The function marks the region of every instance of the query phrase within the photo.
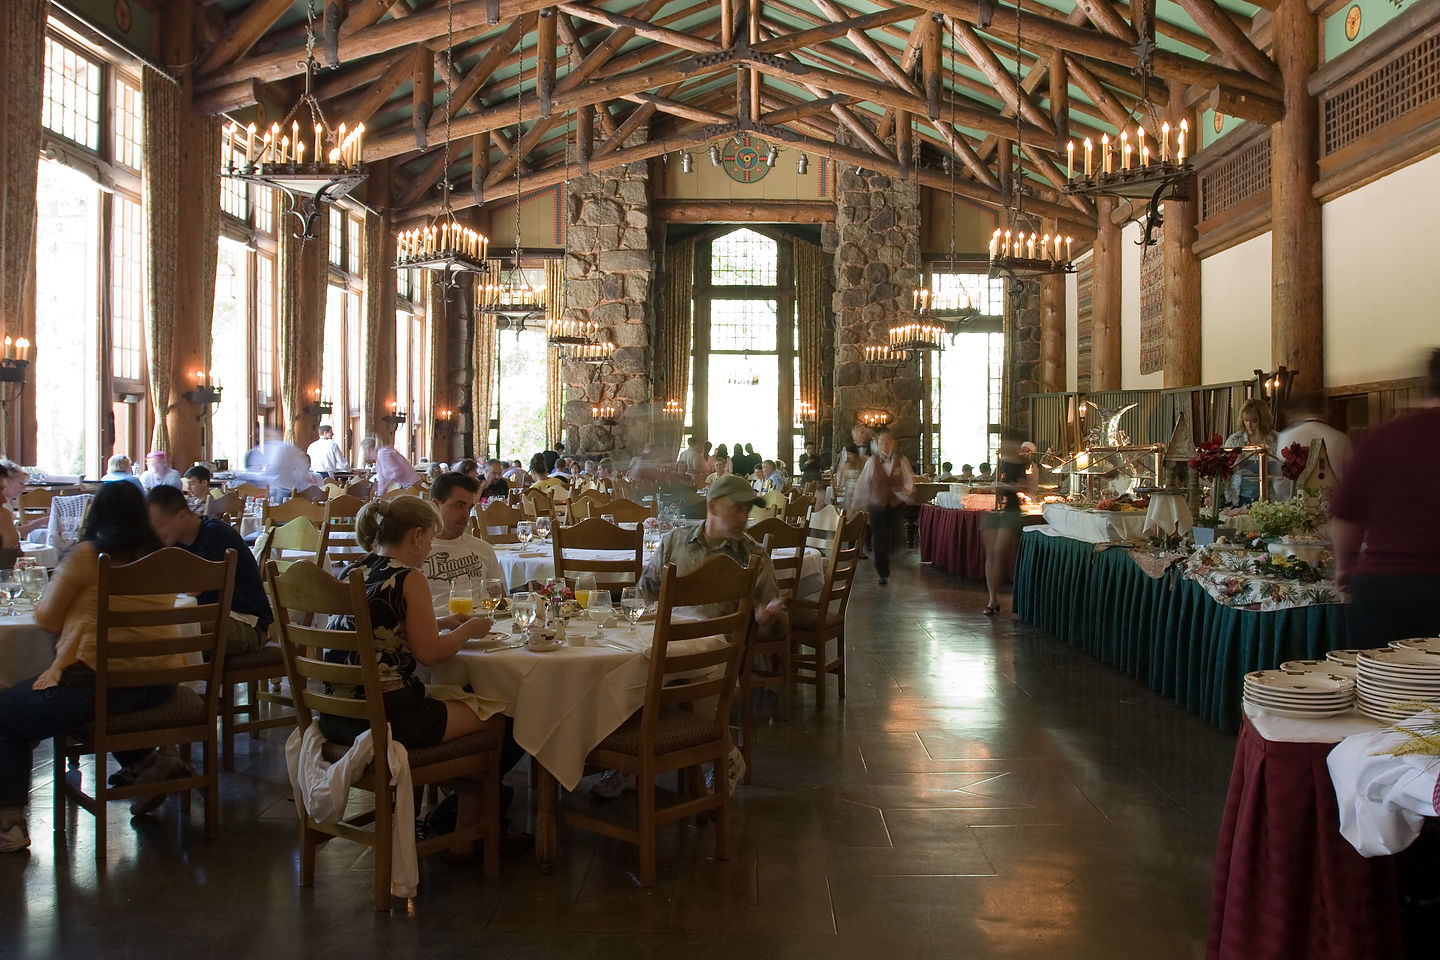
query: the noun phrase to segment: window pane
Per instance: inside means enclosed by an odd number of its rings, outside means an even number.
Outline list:
[[[343,395],[344,317],[346,291],[341,287],[330,285],[328,289],[325,329],[325,340],[322,359],[322,399],[335,405],[335,416],[344,416]]]
[[[254,200],[255,218],[255,225],[257,229],[267,234],[273,234],[275,230],[274,218],[275,190],[268,187],[252,186],[252,195]]]
[[[92,181],[58,163],[39,161],[36,245],[36,356],[35,368],[37,439],[37,465],[51,473],[100,475],[99,429],[98,306],[99,225],[102,196]]]
[[[429,436],[428,413],[430,391],[429,350],[430,339],[427,318],[421,314],[412,319],[411,332],[415,345],[411,352],[412,371],[411,376],[411,392],[408,407],[410,421],[409,430],[416,455],[428,455],[429,451],[426,445]]]
[[[45,40],[45,69],[42,123],[47,129],[92,150],[98,150],[101,106],[101,65],[47,36]]]
[[[393,400],[398,405],[406,404],[406,400],[410,395],[410,369],[409,352],[412,331],[410,314],[397,310],[395,324],[396,392]],[[408,430],[396,430],[395,445],[398,451],[409,456]],[[387,407],[390,398],[381,398]]]
[[[406,299],[411,299],[411,270],[401,270],[396,273],[397,279],[397,296]]]
[[[262,253],[257,259],[257,306],[256,339],[257,390],[259,395],[267,401],[275,396],[274,373],[274,355],[277,319],[275,312],[275,262],[273,257]]]
[[[141,111],[141,90],[122,77],[117,76],[115,82],[114,137],[114,160],[136,170],[140,169],[143,158],[143,115]]]
[[[742,228],[712,241],[711,282],[715,285],[751,285],[772,286],[777,283],[778,261],[778,243],[750,230]]]
[[[363,397],[362,380],[361,336],[363,323],[362,301],[359,292],[350,291],[348,299],[347,334],[347,375],[349,395],[349,411],[352,416],[359,414]]]
[[[363,272],[362,241],[364,234],[364,224],[363,219],[356,217],[350,217],[348,221],[348,231],[347,235],[348,247],[348,256],[345,267],[352,273],[358,274]]]
[[[777,347],[776,300],[726,300],[714,299],[711,305],[711,350],[742,351],[775,351]]]
[[[117,194],[114,198],[112,233],[112,374],[117,377],[138,380],[144,377],[143,357],[145,349],[144,304],[145,268],[145,228],[141,205]]]
[[[546,371],[546,342],[543,333],[528,330],[519,334],[501,333],[497,339],[496,359],[498,396],[499,446],[501,457],[508,460],[518,459],[527,464],[534,453],[550,447],[545,435],[546,417],[546,391],[544,387]]]
[[[221,177],[221,207],[223,211],[241,220],[249,220],[247,182],[230,177]],[[229,136],[222,135],[221,156],[222,167],[243,165],[244,155],[243,151],[233,149]]]
[[[773,460],[778,454],[768,446],[776,441],[778,430],[778,355],[747,356],[711,355],[709,363],[709,438],[718,445],[722,442],[750,443],[758,453]]]
[[[345,214],[332,206],[329,211],[329,225],[328,248],[329,263],[336,266],[343,266]]]
[[[249,338],[250,256],[244,244],[222,238],[219,242],[214,312],[212,323],[212,370],[216,380],[223,388],[221,403],[213,410],[213,457],[239,465],[250,446],[249,439],[251,428],[248,348]]]

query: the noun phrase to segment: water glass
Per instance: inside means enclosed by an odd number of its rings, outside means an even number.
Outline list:
[[[504,596],[504,584],[500,579],[492,578],[485,578],[480,581],[478,593],[479,601],[484,610],[491,615],[499,605]]]
[[[41,596],[48,581],[48,572],[43,566],[32,560],[23,566],[17,565],[16,573],[22,588],[24,596],[33,603]]]
[[[519,593],[512,598],[512,613],[515,629],[522,634],[528,635],[530,628],[535,621],[537,613],[536,601],[533,593]]]
[[[5,599],[8,610],[7,616],[18,616],[15,606],[16,602],[22,595],[23,588],[14,570],[0,570],[0,593]]]
[[[589,619],[597,625],[603,625],[613,613],[612,593],[606,589],[596,589],[591,592],[587,609]]]
[[[552,529],[552,521],[550,517],[546,516],[540,516],[534,522],[534,530],[537,536],[543,540],[548,539]]]
[[[531,521],[519,521],[516,525],[516,531],[519,541],[523,544],[528,544],[534,539],[535,524]]]
[[[639,588],[635,586],[627,586],[622,589],[620,603],[622,610],[631,624],[631,633],[644,615],[646,607],[646,601]]]

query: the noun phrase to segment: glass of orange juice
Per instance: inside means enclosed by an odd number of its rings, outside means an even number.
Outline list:
[[[581,573],[575,578],[575,599],[582,608],[588,608],[590,596],[596,589],[596,579],[593,574]]]
[[[474,607],[474,602],[472,588],[469,577],[461,576],[452,581],[448,603],[448,610],[453,615],[472,615]]]

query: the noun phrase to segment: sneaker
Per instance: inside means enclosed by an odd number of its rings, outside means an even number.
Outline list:
[[[739,787],[748,769],[742,751],[737,747],[732,746],[728,758],[727,768],[729,784],[729,793],[732,797]],[[705,774],[704,780],[707,792],[713,793],[715,789],[714,779],[715,773],[713,765]]]
[[[136,785],[162,782],[168,780],[195,775],[195,771],[177,757],[166,754],[157,753],[140,765],[136,781]],[[167,792],[137,798],[131,803],[130,811],[132,816],[143,816],[157,809],[164,804],[169,795]]]
[[[0,853],[16,853],[24,851],[29,847],[31,842],[26,823],[22,821],[18,821],[0,828]]]
[[[634,792],[636,788],[636,778],[634,774],[626,774],[613,770],[606,770],[592,786],[590,792],[592,797],[609,800],[618,798],[624,792]]]

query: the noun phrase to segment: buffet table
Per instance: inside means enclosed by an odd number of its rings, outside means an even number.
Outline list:
[[[1252,670],[1275,668],[1285,660],[1322,658],[1327,651],[1347,647],[1343,604],[1318,603],[1264,612],[1222,604],[1173,566],[1154,577],[1137,563],[1128,549],[1057,536],[1050,527],[1031,527],[1022,533],[1015,576],[1014,609],[1020,618],[1121,669],[1226,731],[1239,729],[1243,675]]]
[[[1387,960],[1407,956],[1418,957],[1440,956],[1436,930],[1414,925],[1405,938],[1401,902],[1408,874],[1433,875],[1440,856],[1440,837],[1428,832],[1398,856],[1364,858],[1340,835],[1336,793],[1325,759],[1337,742],[1350,734],[1374,730],[1380,725],[1355,713],[1324,720],[1285,720],[1247,706],[1236,750],[1215,861],[1206,960]]]
[[[1046,503],[1042,509],[1044,521],[1060,536],[1092,543],[1122,542],[1139,539],[1144,528],[1146,514],[1144,510],[1124,511],[1103,511],[1059,503]]]
[[[927,504],[920,507],[919,522],[919,540],[921,560],[965,579],[980,580],[985,579],[985,553],[980,527],[981,518],[991,511],[982,510],[956,509]],[[1021,523],[1028,525],[1043,523],[1043,517],[1025,514]]]

